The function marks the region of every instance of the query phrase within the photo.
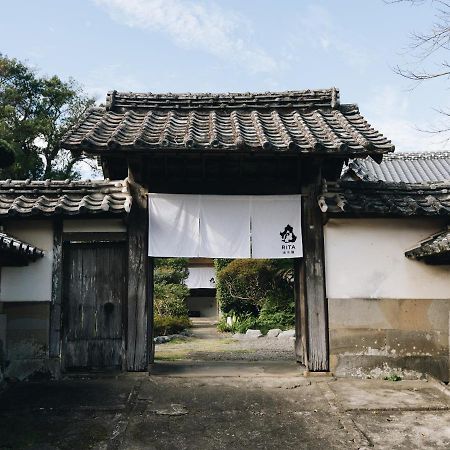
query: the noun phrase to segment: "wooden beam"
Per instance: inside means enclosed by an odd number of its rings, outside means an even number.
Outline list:
[[[52,274],[52,288],[50,308],[49,348],[49,358],[59,358],[61,354],[61,320],[62,288],[63,266],[63,246],[62,235],[63,225],[62,220],[55,220],[53,223],[53,251]]]
[[[304,299],[300,301],[305,310],[303,314],[306,318],[306,340],[307,368],[312,371],[329,371],[329,341],[328,318],[328,309],[325,286],[325,270],[322,214],[317,202],[318,191],[321,183],[315,183],[308,186],[307,193],[303,200],[303,223],[302,228],[304,257],[302,267],[303,274],[300,273],[300,292]]]
[[[148,226],[148,219],[147,210],[134,205],[131,210],[129,219],[128,238],[128,287],[127,330],[127,367],[128,371],[146,371],[148,364],[148,350],[149,328],[148,319],[149,309],[147,292],[148,282],[147,234]]]

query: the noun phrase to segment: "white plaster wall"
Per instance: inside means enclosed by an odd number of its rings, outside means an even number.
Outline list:
[[[90,219],[72,219],[63,221],[63,232],[126,232],[127,230],[126,225],[122,219]]]
[[[326,280],[327,297],[331,299],[357,298],[432,299],[450,299],[450,265],[440,266],[427,265],[423,262],[411,260],[404,256],[405,251],[432,234],[443,229],[445,221],[438,219],[417,219],[402,218],[398,219],[330,219],[324,228]]]
[[[52,277],[53,245],[53,229],[51,221],[37,221],[27,220],[25,221],[9,222],[5,227],[5,232],[15,237],[42,249],[45,253],[44,257],[34,262],[30,262],[28,266],[22,267],[2,267],[1,272],[0,295],[0,301],[8,302],[39,301],[51,301]]]
[[[186,283],[187,287],[191,289],[198,288],[216,288],[215,277],[215,267],[189,267],[189,274]]]
[[[187,297],[187,304],[189,311],[200,311],[200,317],[217,318],[218,314],[217,299],[214,297]]]

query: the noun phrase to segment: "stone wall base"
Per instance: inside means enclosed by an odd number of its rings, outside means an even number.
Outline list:
[[[376,356],[364,355],[331,355],[331,364],[333,372],[338,376],[348,376],[362,378],[385,378],[393,375],[397,375],[404,379],[415,379],[426,378],[427,375],[431,375],[442,381],[449,382],[449,369],[448,358],[444,357],[421,356],[399,357]]]

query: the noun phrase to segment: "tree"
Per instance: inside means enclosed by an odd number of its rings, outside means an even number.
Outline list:
[[[411,66],[407,68],[399,66],[393,68],[395,72],[405,78],[413,81],[417,84],[427,81],[438,79],[450,80],[450,63],[449,59],[450,43],[450,0],[385,0],[386,3],[406,3],[411,5],[428,4],[435,7],[435,21],[427,31],[411,33],[410,55],[414,58]],[[422,130],[430,133],[441,134],[447,137],[450,130],[450,126],[443,126],[429,130]],[[446,121],[450,119],[450,111],[436,106],[435,110],[439,113],[444,116]]]
[[[407,3],[414,5],[428,3],[435,6],[436,10],[436,20],[428,31],[422,32],[414,32],[411,37],[411,44],[410,48],[412,55],[415,59],[415,63],[412,69],[407,69],[397,66],[395,70],[401,75],[411,80],[419,82],[437,78],[445,78],[450,79],[450,63],[447,58],[450,47],[450,1],[440,0],[385,0],[389,3]],[[434,69],[427,68],[424,64],[431,63]]]
[[[72,79],[66,82],[55,76],[50,77],[40,76],[34,70],[18,60],[9,58],[0,54],[0,161],[3,151],[12,150],[15,160],[9,167],[0,169],[1,178],[32,179],[41,179],[52,178],[56,179],[79,178],[78,163],[85,162],[93,166],[92,160],[82,155],[75,155],[61,148],[60,141],[69,128],[77,122],[89,107],[93,105],[94,100],[86,96],[78,84]]]

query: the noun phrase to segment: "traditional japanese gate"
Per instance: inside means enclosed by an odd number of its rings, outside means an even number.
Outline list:
[[[62,146],[68,150],[100,155],[106,177],[117,179],[127,178],[133,197],[133,205],[128,224],[128,278],[126,338],[126,366],[129,371],[145,371],[153,360],[152,324],[153,320],[153,259],[147,257],[147,234],[148,230],[147,193],[237,195],[271,195],[302,194],[302,226],[303,258],[295,260],[296,328],[296,356],[311,371],[329,371],[327,299],[325,289],[323,233],[323,215],[318,205],[318,197],[323,180],[336,180],[339,176],[345,159],[370,155],[378,161],[385,152],[394,150],[392,144],[366,122],[355,105],[340,105],[337,89],[324,90],[253,94],[200,94],[164,95],[121,93],[114,91],[108,94],[106,108],[92,108],[81,124],[65,137]]]

